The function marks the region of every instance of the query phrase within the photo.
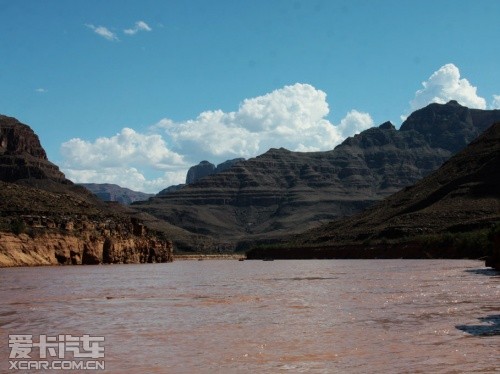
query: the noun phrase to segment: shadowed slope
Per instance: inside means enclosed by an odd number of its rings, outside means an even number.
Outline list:
[[[453,157],[435,172],[415,184],[391,196],[361,214],[323,226],[300,237],[300,242],[327,243],[364,240],[368,238],[391,238],[444,231],[463,230],[479,227],[486,227],[490,224],[500,220],[500,123],[497,123],[461,152]]]

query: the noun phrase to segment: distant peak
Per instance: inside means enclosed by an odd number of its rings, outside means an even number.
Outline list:
[[[387,121],[385,122],[379,126],[379,129],[391,130],[395,130],[395,126],[389,121]]]
[[[450,100],[446,105],[452,106],[456,106],[461,107],[461,105],[455,100]]]
[[[213,165],[212,163],[206,160],[204,160],[200,162],[199,165]]]

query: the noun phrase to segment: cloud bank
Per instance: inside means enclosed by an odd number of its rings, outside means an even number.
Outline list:
[[[217,164],[231,158],[240,157],[250,158],[266,152],[270,147],[283,147],[296,151],[319,151],[332,149],[348,136],[374,125],[369,114],[351,110],[337,127],[326,118],[330,112],[325,93],[308,84],[297,83],[258,97],[243,100],[238,109],[232,113],[219,110],[203,112],[193,119],[177,123],[166,117],[150,127],[148,134],[142,134],[126,127],[118,134],[89,141],[76,138],[64,143],[61,148],[63,159],[63,170],[69,178],[77,182],[115,183],[128,188],[149,192],[156,192],[170,185],[184,182],[188,167],[206,159]]]

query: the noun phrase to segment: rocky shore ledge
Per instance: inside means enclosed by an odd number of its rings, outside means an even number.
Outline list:
[[[18,235],[11,233],[0,232],[0,267],[23,266],[56,265],[85,265],[104,264],[172,262],[172,244],[168,242],[163,242],[153,238],[142,237],[130,238],[106,237],[94,237],[90,235],[86,237],[60,234],[42,234],[38,237],[33,238],[27,234]]]

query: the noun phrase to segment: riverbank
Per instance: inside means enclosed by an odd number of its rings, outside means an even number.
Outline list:
[[[383,243],[367,245],[365,244],[350,244],[333,246],[309,247],[305,246],[289,247],[275,246],[277,247],[260,247],[254,248],[246,253],[247,259],[264,259],[268,258],[279,259],[444,259],[451,259],[478,258],[483,256],[475,256],[468,253],[461,252],[451,247],[439,247],[427,246],[417,242],[410,242],[408,243]]]
[[[492,228],[460,233],[443,233],[439,234],[413,237],[406,240],[397,240],[391,241],[383,240],[376,242],[365,242],[322,245],[308,244],[302,245],[295,243],[256,246],[245,253],[248,259],[383,259],[475,259],[486,260],[486,266],[500,270],[500,234],[498,224]]]

